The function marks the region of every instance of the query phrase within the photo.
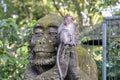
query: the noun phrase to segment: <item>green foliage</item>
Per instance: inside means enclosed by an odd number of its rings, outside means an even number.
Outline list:
[[[4,3],[7,4],[7,12],[3,12],[3,9],[0,3],[0,13],[1,11],[0,19],[7,18],[9,18],[13,16],[13,15],[17,15],[18,17],[17,16],[17,21],[21,21],[26,22],[30,21],[34,19],[38,20],[38,19],[47,14],[54,12],[56,12],[54,6],[52,4],[52,0],[31,0],[33,1],[29,0],[11,0],[13,1],[9,0],[4,0]]]
[[[70,1],[62,0],[31,0],[33,1],[29,0],[4,0],[4,3],[7,4],[7,12],[3,12],[3,8],[4,7],[0,6],[0,13],[1,11],[0,19],[12,17],[13,15],[17,15],[18,16],[17,20],[20,21],[27,22],[32,20],[35,19],[37,20],[43,16],[50,13],[57,13],[61,15],[69,14],[76,18],[76,20],[79,20],[80,24],[83,25],[86,23],[83,20],[84,16],[80,13],[83,12],[85,13],[87,17],[87,21],[92,25],[95,24],[100,23],[102,19],[100,18],[102,17],[100,11],[102,11],[100,10],[109,6],[115,5],[116,0],[93,0],[95,1],[89,0],[81,0],[83,1],[77,0],[68,0]]]
[[[82,12],[84,12],[87,16],[86,22],[87,21],[92,25],[96,24],[101,22],[102,18],[101,13],[100,14],[101,9],[108,8],[106,7],[115,5],[116,0],[72,0],[3,0],[4,2],[7,6],[7,12],[3,12],[3,8],[1,2],[0,5],[0,79],[5,80],[20,80],[23,78],[23,74],[27,61],[27,47],[28,43],[27,42],[31,34],[32,34],[33,26],[39,18],[50,13],[57,13],[61,15],[69,14],[75,18],[81,26],[79,27],[83,27],[85,23],[85,21],[83,21],[84,17],[81,13]],[[99,75],[101,76],[101,57],[102,52],[101,51],[100,52],[101,48],[95,47],[90,47],[90,52],[94,57],[98,66]],[[113,61],[114,58],[112,53],[116,53],[116,51],[118,51],[118,55],[117,53],[118,56],[120,53],[119,49],[117,48],[114,50],[115,45],[119,43],[115,41],[111,42],[113,43],[109,43],[109,51],[111,51],[111,54],[109,55]],[[109,69],[110,67],[112,70],[115,65],[119,66],[120,63],[118,63],[119,59],[118,57],[117,59],[117,63],[113,63],[112,61],[107,64]],[[89,36],[85,36],[80,42],[81,43],[91,39]],[[12,18],[13,15],[17,15],[17,18],[15,19]],[[119,15],[120,14],[119,10],[118,12],[115,12],[115,15]],[[107,74],[113,76],[114,76],[113,72],[109,73]],[[111,28],[110,30],[109,30],[113,35],[113,31]],[[120,73],[119,71],[116,73]],[[100,76],[100,80],[101,80],[101,78]],[[88,30],[90,29],[89,27]]]
[[[17,34],[18,28],[18,27],[15,20],[11,18],[7,19],[0,20],[0,31],[2,42],[5,43],[5,41],[9,43],[15,43],[15,40],[16,42],[18,38],[19,39]],[[8,42],[8,40],[9,40],[9,41]]]
[[[92,39],[88,36],[84,37],[83,38],[79,40],[79,44],[86,42]]]
[[[120,38],[115,38],[117,39],[108,39],[107,42],[107,79],[108,77],[112,79],[113,78],[114,78],[118,75],[120,75],[120,71],[118,70],[120,67]],[[101,80],[102,78],[102,46],[91,46],[87,47],[89,52],[92,56],[96,62],[98,71],[99,78],[98,76],[99,79],[97,80]],[[84,40],[84,37],[82,40],[86,42],[87,41],[86,38],[86,36]],[[110,30],[109,33],[111,33]]]
[[[36,22],[37,21],[33,20],[30,22],[26,24],[23,24],[21,21],[20,25],[17,24],[16,19],[10,18],[6,19],[4,19],[0,20],[0,79],[3,80],[21,80],[23,79],[24,71],[28,62],[27,63],[28,51],[27,53],[28,40],[30,36],[32,33],[33,27]]]
[[[27,47],[26,46],[24,47],[19,48],[22,50],[18,51],[18,53],[13,53],[15,54],[10,55],[6,53],[7,54],[0,54],[0,70],[1,68],[0,73],[0,79],[3,80],[22,80],[23,78],[23,74],[25,70],[26,66],[28,62],[27,61],[27,51],[26,53]]]
[[[98,73],[99,77],[98,75],[98,80],[102,80],[102,47],[100,46],[91,46],[89,51],[91,54],[92,55],[93,55],[94,60],[95,60],[97,65]]]
[[[120,46],[119,41],[120,43],[120,38],[115,39],[113,40],[114,39],[109,39],[108,42],[107,47],[108,45],[107,50],[107,66],[108,72],[107,76],[113,78],[117,76],[115,75],[120,75],[120,71],[118,70],[120,66],[120,62],[119,64],[120,58]]]
[[[119,16],[120,15],[120,11],[116,11],[115,10],[114,15]]]

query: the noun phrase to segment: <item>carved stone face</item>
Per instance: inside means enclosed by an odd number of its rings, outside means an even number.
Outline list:
[[[59,40],[57,34],[57,27],[51,26],[49,26],[49,27],[45,29],[45,28],[41,26],[37,26],[40,24],[37,24],[34,30],[34,34],[31,40],[31,44],[33,45],[34,57],[33,56],[34,63],[42,65],[52,64],[55,63],[56,52],[55,47],[57,47],[57,45],[59,42]]]
[[[34,29],[34,31],[30,44],[32,51],[31,50],[32,54],[29,57],[30,64],[31,62],[34,65],[51,65],[55,64],[57,51],[56,52],[56,47],[57,47],[59,43],[59,39],[57,33],[57,29],[58,27],[61,23],[62,22],[58,20],[54,20],[59,18],[55,17],[54,16],[53,14],[52,17],[53,19],[50,18],[50,21],[49,18],[44,18],[39,21],[38,22],[35,26]],[[51,16],[50,14],[48,17]]]

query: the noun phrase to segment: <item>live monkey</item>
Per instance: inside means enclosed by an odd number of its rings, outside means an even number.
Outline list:
[[[58,34],[60,37],[60,44],[58,48],[57,55],[57,65],[60,76],[60,80],[63,80],[63,76],[62,71],[60,66],[60,62],[59,59],[61,54],[60,51],[62,47],[63,43],[65,45],[76,46],[75,39],[75,26],[73,18],[70,16],[67,15],[63,17],[63,21],[59,28],[58,29]]]

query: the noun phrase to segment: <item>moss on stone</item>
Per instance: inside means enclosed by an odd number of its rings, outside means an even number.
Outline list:
[[[88,76],[92,79],[90,80],[97,80],[98,78],[97,73],[97,69],[95,61],[93,59],[87,51],[79,45],[77,48],[78,64],[78,65],[81,71],[85,72],[87,75]]]
[[[41,26],[46,29],[47,28],[50,26],[52,26],[59,27],[59,26],[62,22],[62,17],[59,16],[55,14],[51,14],[47,15],[44,17],[38,20],[37,24],[35,24]],[[36,27],[38,27],[37,25]]]
[[[82,78],[86,80],[88,80],[88,79],[85,79],[88,77],[85,78],[86,77],[84,76],[89,76],[89,78],[92,78],[90,79],[89,80],[98,80],[97,79],[98,75],[97,77],[97,69],[95,61],[93,59],[87,51],[79,45],[77,48],[77,50],[78,62],[77,62],[81,72],[80,76],[83,77],[84,77],[84,78]],[[59,16],[55,14],[51,14],[47,15],[39,20],[38,20],[37,24],[38,24],[42,27],[46,29],[47,28],[50,26],[59,27],[59,26],[62,22],[62,17]]]

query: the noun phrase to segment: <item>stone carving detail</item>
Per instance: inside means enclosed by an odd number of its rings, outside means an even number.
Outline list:
[[[39,20],[38,21],[34,28],[34,31],[29,42],[28,51],[29,55],[28,60],[29,61],[26,71],[25,69],[24,80],[60,80],[60,78],[57,66],[56,65],[56,60],[57,48],[59,44],[59,38],[57,34],[57,30],[58,26],[62,23],[62,18],[59,16],[55,14],[49,14]],[[77,47],[73,47],[65,46],[62,47],[62,54],[60,58],[60,63],[64,78],[64,80],[97,80],[97,71],[95,63],[91,57],[89,55],[86,50],[82,48],[82,47],[78,45]]]

